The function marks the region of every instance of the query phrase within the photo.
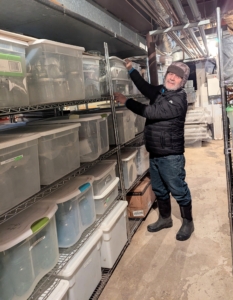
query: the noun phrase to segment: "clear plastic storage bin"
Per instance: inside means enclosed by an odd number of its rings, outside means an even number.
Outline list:
[[[118,185],[119,179],[117,176],[114,181],[109,185],[101,195],[95,196],[94,195],[95,205],[96,214],[98,215],[102,215],[110,206],[116,198],[118,195]]]
[[[83,69],[84,77],[85,91],[85,95],[86,99],[96,98],[100,98],[101,97],[100,86],[100,78],[99,80],[100,71],[99,62],[101,58],[97,56],[91,56],[83,55],[82,60],[83,58]]]
[[[39,158],[40,174],[40,179],[41,185],[48,185],[61,178],[71,172],[80,167],[80,157],[79,152],[80,148],[79,143],[79,131],[80,123],[72,124],[66,124],[66,126],[60,126],[56,124],[47,125],[42,122],[31,122],[30,125],[20,127],[16,129],[9,130],[9,133],[13,135],[18,135],[22,136],[26,133],[37,133],[41,136],[38,141]]]
[[[91,176],[80,176],[73,179],[69,182],[56,191],[46,197],[41,201],[45,202],[54,203],[58,205],[58,209],[56,213],[56,222],[58,238],[58,244],[60,248],[67,248],[73,245],[78,241],[85,229],[86,229],[93,224],[96,218],[95,210],[95,206],[93,196],[93,191],[92,187],[93,177]]]
[[[139,147],[130,147],[130,149],[135,150],[137,150],[136,160],[137,168],[137,173],[138,175],[142,175],[143,173],[149,169],[149,152],[146,150],[145,145],[143,145]]]
[[[28,134],[22,137],[6,136],[1,131],[0,156],[0,189],[1,193],[0,210],[0,214],[2,214],[38,192],[40,189],[39,161],[38,156],[38,141],[39,135],[33,134]],[[3,131],[5,133],[15,129],[11,129],[8,131]]]
[[[85,97],[82,62],[82,53],[85,48],[70,45],[42,39],[31,42],[29,42],[29,46],[26,52],[27,72],[30,101],[31,104],[39,104],[53,102],[62,102],[72,100],[77,100],[84,99]],[[42,89],[43,93],[40,92]]]
[[[112,79],[113,91],[114,92],[123,93],[121,94],[128,95],[133,93],[133,82],[129,79]],[[106,79],[106,76],[104,76],[100,78],[100,83],[101,95],[103,96],[107,96],[109,95],[109,91],[108,86]]]
[[[29,104],[29,100],[26,81],[26,71],[25,54],[25,50],[29,45],[25,42],[11,38],[0,36],[0,62],[1,60],[0,69],[0,107],[14,107],[25,106]]]
[[[127,229],[126,225],[127,211],[127,201],[120,201],[114,208],[111,212],[104,220],[100,226],[101,231],[102,229],[103,235],[101,249],[101,267],[106,268],[112,268],[114,264],[121,252],[125,245],[127,241]]]
[[[102,235],[102,231],[97,229],[86,241],[78,251],[72,258],[64,268],[59,272],[58,277],[69,281],[68,300],[89,300],[92,294],[97,286],[101,280],[102,275],[101,270],[101,264],[100,251]]]
[[[117,122],[119,135],[119,140],[120,144],[123,144],[129,141],[135,137],[135,117],[134,113],[129,110],[124,110],[120,111],[116,111]],[[112,116],[111,114],[108,118],[109,141],[110,146],[111,145],[115,145],[115,138],[113,124]]]
[[[116,162],[108,161],[102,161],[90,169],[88,169],[85,173],[85,175],[90,175],[94,177],[93,182],[93,188],[94,196],[99,196],[113,183],[116,178],[116,171],[115,173]]]
[[[125,188],[127,189],[130,188],[130,187],[136,179],[137,177],[137,160],[136,156],[137,154],[137,150],[126,149],[122,149],[121,157],[123,166],[123,172]]]
[[[37,299],[40,300],[44,300],[45,298],[45,296],[47,300],[68,300],[68,294],[69,286],[69,282],[65,280],[61,280],[56,278],[54,281],[54,283],[47,289],[41,292],[41,296]],[[50,295],[47,297],[48,293]],[[56,282],[60,281],[59,282],[59,283]],[[52,294],[51,292],[52,289]],[[54,287],[55,285],[55,289]]]
[[[57,262],[59,257],[55,219],[54,215],[57,209],[57,205],[48,205],[37,203],[4,223],[0,227],[0,280],[1,300],[23,300],[28,299],[37,284],[43,276],[53,269]]]
[[[117,57],[113,56],[109,58],[111,73],[111,77],[113,80],[116,79],[129,79],[128,71],[125,65],[125,61]]]
[[[143,132],[144,130],[146,120],[147,119],[139,115],[135,114],[135,134],[137,134]]]

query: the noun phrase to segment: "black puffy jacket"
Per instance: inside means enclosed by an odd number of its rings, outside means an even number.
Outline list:
[[[150,105],[145,105],[130,98],[126,102],[126,107],[135,113],[146,118],[146,122],[144,132],[145,143],[147,151],[150,153],[150,157],[155,157],[171,155],[184,154],[184,124],[188,105],[186,92],[182,89],[171,91],[166,90],[163,85],[154,86],[145,81],[136,70],[133,70],[130,75],[138,90],[145,96],[150,99]]]

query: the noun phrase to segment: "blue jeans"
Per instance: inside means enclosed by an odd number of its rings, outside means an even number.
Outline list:
[[[150,158],[150,171],[152,188],[157,197],[158,200],[166,200],[170,198],[170,193],[175,198],[179,205],[183,206],[189,204],[191,200],[191,196],[190,191],[187,184],[185,180],[186,173],[184,168],[185,166],[185,159],[184,155],[170,155],[162,157],[154,158]]]

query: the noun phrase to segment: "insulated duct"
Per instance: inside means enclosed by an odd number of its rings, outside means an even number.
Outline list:
[[[187,1],[189,5],[195,20],[196,21],[201,21],[201,14],[198,8],[196,0],[187,0]],[[204,43],[207,55],[209,56],[208,46],[207,45],[207,41],[205,33],[204,28],[205,27],[201,26],[199,27],[198,27],[200,32],[201,38],[202,36],[203,43]]]
[[[180,0],[171,0],[171,2],[175,9],[182,23],[185,24],[189,23],[189,19],[188,19],[186,14],[180,2]],[[199,52],[200,52],[205,58],[206,54],[203,50],[192,28],[187,28],[187,30],[196,46],[197,47]],[[190,1],[194,1],[196,0],[192,0]]]

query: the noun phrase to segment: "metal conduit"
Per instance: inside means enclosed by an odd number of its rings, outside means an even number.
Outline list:
[[[201,21],[201,14],[198,8],[196,0],[187,0],[187,1],[189,5],[195,20],[196,21]],[[199,27],[200,34],[202,38],[203,42],[204,43],[207,54],[209,57],[209,52],[207,44],[207,41],[204,29],[204,26],[200,26],[202,27]]]
[[[185,12],[180,2],[180,0],[171,0],[172,3],[180,19],[182,20],[183,24],[189,23],[189,21]],[[188,31],[190,35],[201,54],[202,54],[205,58],[206,54],[201,47],[199,41],[198,41],[194,32],[192,28],[188,28]],[[195,0],[191,0],[193,1]]]
[[[150,13],[151,9],[153,12],[154,18],[155,16],[155,21],[162,27],[169,27],[169,25],[166,20],[163,19],[160,15],[160,14],[155,11],[153,4],[154,3],[150,0],[142,1],[144,0],[139,0],[140,3],[145,6]],[[186,46],[174,32],[171,32],[167,33],[171,38],[175,40],[180,47],[191,57],[195,57],[195,55],[191,53],[187,47]]]
[[[145,1],[141,0],[133,0],[134,3],[138,6],[147,14],[159,25],[162,27],[167,27],[170,25],[160,16],[158,17],[155,13],[155,11],[153,7],[151,8]],[[182,41],[179,38],[175,33],[171,32],[170,32],[168,33],[167,33],[171,38],[175,40],[180,47],[191,57],[197,57],[193,54],[192,54]]]

